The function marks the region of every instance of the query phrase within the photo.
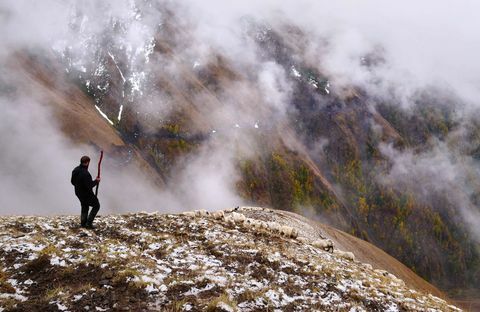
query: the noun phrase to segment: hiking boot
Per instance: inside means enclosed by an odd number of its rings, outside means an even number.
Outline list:
[[[92,224],[88,224],[84,227],[87,229],[95,229],[96,227]]]

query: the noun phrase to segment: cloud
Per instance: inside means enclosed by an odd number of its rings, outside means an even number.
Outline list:
[[[8,1],[3,3],[1,11],[2,35],[5,44],[12,46],[38,44],[48,48],[52,43],[68,43],[75,54],[93,53],[84,47],[94,34],[99,37],[106,35],[115,21],[122,21],[118,26],[126,29],[111,36],[116,37],[116,44],[133,53],[142,48],[169,17],[164,8],[171,8],[180,26],[189,28],[193,34],[190,55],[197,53],[200,59],[215,50],[241,63],[258,63],[253,46],[245,41],[245,16],[274,26],[289,23],[297,26],[303,31],[309,42],[303,56],[308,57],[311,63],[328,72],[333,80],[343,83],[354,83],[374,88],[379,92],[394,85],[399,89],[399,94],[412,94],[417,90],[433,84],[449,86],[469,102],[476,103],[479,95],[480,66],[476,59],[480,51],[480,39],[477,35],[478,21],[475,14],[480,8],[480,4],[474,1],[465,1],[460,4],[449,1],[425,1],[421,3],[410,1],[395,4],[374,0],[358,2],[349,0],[331,1],[300,0],[294,3],[290,1],[243,1],[239,3],[227,3],[216,0],[196,1],[184,0],[174,4],[162,1],[137,2],[133,1],[84,1],[81,6],[74,2],[49,0],[40,4],[27,1]],[[380,50],[387,62],[375,69],[362,66],[361,56]],[[73,39],[73,26],[80,28]],[[322,46],[325,39],[328,46]]]
[[[382,184],[404,192],[412,194],[421,202],[431,205],[440,211],[446,206],[451,206],[459,213],[464,222],[475,236],[480,243],[480,213],[476,199],[476,195],[480,186],[480,171],[474,160],[470,157],[460,154],[443,142],[435,141],[432,148],[422,152],[416,152],[409,150],[402,151],[395,149],[392,145],[380,144],[380,151],[390,162],[392,166],[387,173],[378,175],[379,180]],[[436,205],[433,203],[439,203],[439,199],[442,204]]]
[[[181,72],[186,65],[203,67],[213,63],[216,55],[222,56],[226,64],[237,72],[240,78],[221,82],[216,101],[206,92],[197,92],[192,99],[208,112],[208,124],[221,144],[208,145],[210,149],[201,149],[196,158],[179,170],[178,186],[159,194],[134,171],[105,177],[105,184],[102,188],[112,210],[124,212],[126,202],[133,210],[158,207],[160,201],[173,209],[189,208],[197,201],[203,206],[219,207],[240,202],[232,189],[236,179],[233,148],[227,144],[234,135],[240,137],[246,153],[259,148],[248,131],[267,128],[285,121],[293,111],[291,102],[292,80],[290,69],[262,53],[256,40],[270,30],[279,32],[288,47],[292,62],[301,62],[326,74],[332,84],[333,94],[345,86],[357,85],[378,96],[409,106],[418,92],[433,86],[446,91],[444,96],[454,93],[472,109],[476,109],[480,91],[480,64],[477,60],[480,50],[479,24],[475,14],[480,8],[480,3],[465,0],[461,5],[452,1],[436,1],[389,3],[379,0],[351,1],[279,0],[228,2],[217,0],[193,1],[82,1],[81,5],[74,1],[47,0],[37,3],[10,0],[0,3],[0,35],[3,39],[0,59],[5,59],[9,53],[24,49],[57,51],[70,70],[77,70],[84,81],[90,81],[97,95],[107,85],[100,79],[107,69],[102,67],[106,58],[115,63],[115,75],[122,74],[124,81],[119,87],[117,103],[132,105],[141,112],[155,114],[155,121],[162,121],[176,105],[154,82],[159,75],[168,75],[171,83],[185,86]],[[3,96],[1,102],[4,113],[1,118],[3,150],[1,156],[3,174],[0,182],[10,194],[19,194],[5,198],[2,207],[22,206],[26,208],[41,198],[55,213],[75,205],[67,185],[57,186],[61,192],[52,193],[42,180],[63,181],[80,155],[91,152],[87,146],[73,146],[60,132],[49,112],[32,98],[24,97],[13,100]],[[411,170],[423,173],[416,178],[437,177],[430,168],[446,165],[444,173],[453,172],[458,164],[435,158],[448,152],[447,146],[418,158],[412,154],[383,150],[397,159],[390,177],[398,177],[400,183],[413,182],[405,178]],[[155,59],[152,42],[161,33],[160,39],[175,43],[172,58],[161,56]],[[15,168],[30,168],[17,177],[12,177]],[[425,180],[424,192],[439,191]],[[127,196],[140,196],[138,201],[128,201]],[[110,181],[118,181],[119,188],[111,187]],[[49,163],[49,159],[57,159],[54,166]],[[32,123],[36,124],[39,131],[33,131]],[[173,30],[167,28],[166,23],[172,23]],[[29,173],[34,178],[28,183]]]
[[[35,98],[18,96],[14,98],[2,96],[0,100],[0,108],[2,112],[0,124],[0,144],[2,148],[0,152],[0,200],[1,214],[34,214],[38,215],[53,214],[75,214],[79,212],[79,204],[73,192],[73,187],[70,183],[70,174],[74,167],[78,165],[80,156],[87,154],[96,162],[96,153],[91,147],[80,144],[74,144],[64,137],[52,112]],[[139,170],[129,167],[121,169],[111,167],[109,163],[113,160],[107,155],[104,164],[105,168],[99,194],[102,207],[101,213],[115,213],[140,210],[153,211],[161,208],[165,211],[174,211],[180,209],[179,205],[169,198],[167,194],[163,194],[143,176]],[[95,164],[89,171],[95,176]]]

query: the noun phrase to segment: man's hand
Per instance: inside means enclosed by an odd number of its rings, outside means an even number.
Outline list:
[[[95,180],[96,182],[100,182],[101,178],[97,177]]]

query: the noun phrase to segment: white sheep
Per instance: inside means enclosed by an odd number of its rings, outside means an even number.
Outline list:
[[[254,229],[258,229],[259,227],[259,221],[255,219],[251,219],[250,223],[250,227]]]
[[[280,230],[280,225],[276,222],[269,222],[267,223],[269,228],[272,232],[279,232]]]
[[[196,213],[192,211],[188,211],[181,213],[185,216],[191,217],[195,217],[196,215]]]
[[[211,213],[211,215],[214,219],[219,220],[224,219],[225,216],[224,211],[220,210],[221,211],[216,211]]]
[[[258,229],[260,229],[264,228],[263,226],[263,222],[265,221],[257,220],[256,225],[255,223],[255,227]]]
[[[402,286],[405,286],[405,282],[393,274],[389,273],[388,271],[377,269],[375,269],[374,272],[376,272],[376,273],[384,276],[389,278],[394,282]]]
[[[322,249],[329,252],[333,252],[334,246],[333,242],[329,239],[319,239],[312,242],[312,246]]]
[[[244,223],[246,219],[245,215],[244,215],[240,213],[232,212],[232,217],[235,223],[239,223],[240,224]]]
[[[382,275],[386,277],[386,275],[387,277],[389,273],[386,271],[385,270],[375,269],[374,272],[380,275]]]
[[[301,243],[306,244],[308,240],[306,239],[308,238],[302,237],[297,237],[297,240]]]
[[[198,217],[204,217],[208,215],[209,213],[204,209],[200,209],[202,210],[195,210],[195,215]]]
[[[347,252],[339,250],[334,250],[334,253],[339,256],[343,258],[351,261],[355,261],[355,257],[353,253],[351,252]]]
[[[254,230],[254,231],[258,231],[268,229],[268,226],[266,222],[258,220],[251,218],[246,218],[244,224],[245,226],[250,228]]]
[[[351,261],[355,261],[355,255],[351,252],[344,252],[344,258],[346,258],[346,259]]]
[[[299,233],[298,229],[297,228],[293,228],[290,237],[295,239],[296,238],[298,237]]]
[[[291,227],[285,226],[280,226],[279,229],[279,231],[281,235],[285,235],[285,236],[289,235],[292,229]]]
[[[298,235],[298,230],[292,227],[288,226],[280,226],[279,232],[283,235],[287,237],[294,238],[296,238]]]
[[[236,224],[235,223],[235,222],[232,216],[231,215],[227,215],[226,217],[225,215],[224,221],[232,225]]]
[[[398,284],[403,287],[405,287],[405,282],[402,280],[398,278],[395,278],[394,281]]]
[[[247,206],[244,206],[240,207],[240,210],[245,211],[259,211],[264,209],[261,207],[255,207]]]

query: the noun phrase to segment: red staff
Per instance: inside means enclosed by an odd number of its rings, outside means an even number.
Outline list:
[[[101,154],[98,165],[98,170],[97,179],[100,179],[101,169],[101,164],[103,157],[103,151],[102,149]],[[98,190],[100,181],[99,180],[96,187],[95,196],[99,195],[98,194]]]

